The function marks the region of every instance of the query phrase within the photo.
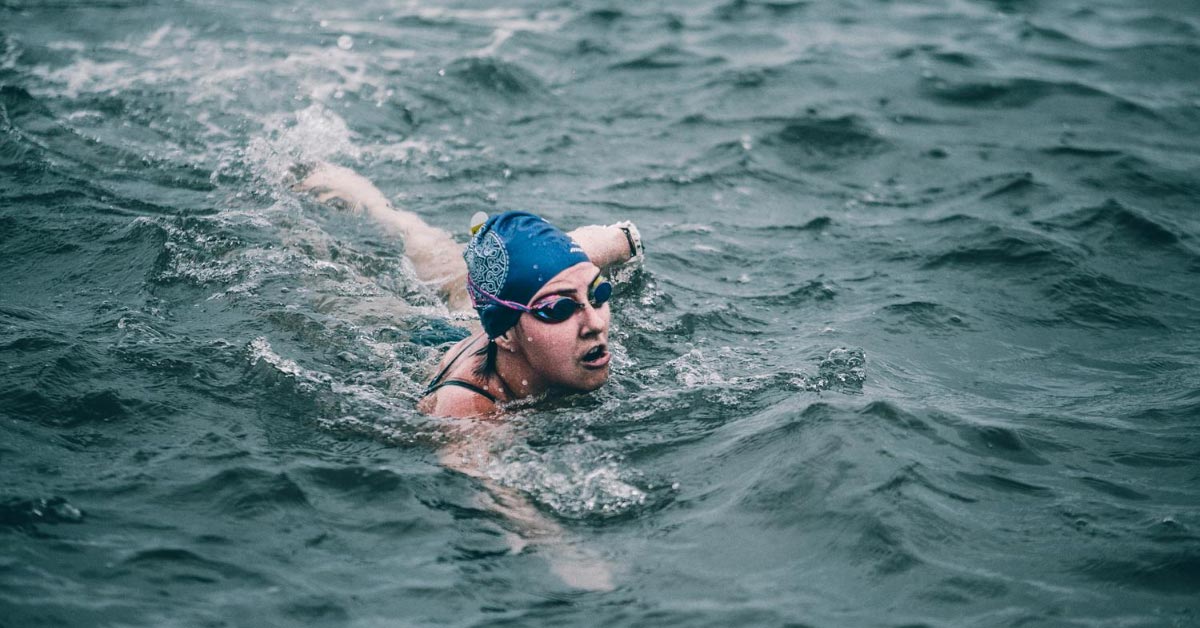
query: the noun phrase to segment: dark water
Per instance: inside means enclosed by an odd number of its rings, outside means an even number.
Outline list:
[[[585,626],[1196,626],[1200,619],[1200,9],[1193,0],[1052,2],[1031,0],[414,3],[204,2],[0,0],[0,569],[0,626],[580,625]],[[566,226],[634,219],[646,236],[649,266],[617,295],[617,374],[601,393],[516,412],[517,438],[493,447],[488,473],[565,527],[571,543],[613,565],[614,592],[580,592],[559,581],[536,546],[512,553],[504,537],[520,527],[479,504],[482,484],[437,464],[448,426],[414,413],[414,397],[454,328],[432,291],[413,280],[402,247],[363,221],[291,193],[291,165],[324,159],[355,167],[399,204],[460,235],[473,211],[529,207]]]

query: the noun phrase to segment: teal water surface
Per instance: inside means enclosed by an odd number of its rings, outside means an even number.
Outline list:
[[[1039,0],[584,2],[366,2],[332,8],[316,1],[0,1],[0,567],[0,626],[1195,626],[1200,620],[1200,4],[1189,1]],[[516,408],[478,479],[442,467],[438,454],[458,428],[414,411],[420,389],[461,324],[412,273],[400,243],[364,220],[291,191],[296,166],[325,160],[355,168],[398,204],[463,238],[473,212],[529,208],[565,227],[635,220],[650,253],[644,272],[621,285],[614,300],[614,379],[598,393]],[[566,545],[611,569],[612,591],[584,590],[562,578],[533,532],[486,503],[495,491],[513,493],[561,529]]]

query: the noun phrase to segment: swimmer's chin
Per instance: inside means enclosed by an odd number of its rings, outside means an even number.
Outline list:
[[[572,386],[572,389],[578,392],[585,393],[593,392],[601,388],[607,383],[610,378],[610,370],[607,364],[602,367],[594,370],[588,373],[589,377],[578,382],[576,386]]]

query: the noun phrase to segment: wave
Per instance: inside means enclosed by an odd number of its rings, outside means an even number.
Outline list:
[[[859,116],[843,116],[836,118],[802,117],[792,119],[779,130],[759,138],[759,144],[770,149],[787,165],[803,170],[818,171],[835,169],[840,164],[870,157],[890,150],[892,144],[873,130]]]
[[[67,429],[101,426],[107,424],[127,424],[132,421],[152,421],[165,418],[173,413],[172,407],[145,394],[138,394],[111,384],[112,374],[106,368],[108,350],[83,342],[81,337],[39,330],[25,322],[23,332],[9,341],[4,350],[8,360],[15,366],[27,366],[22,375],[11,374],[0,387],[0,397],[7,413],[14,418],[45,426]]]
[[[1102,558],[1091,558],[1073,561],[1071,571],[1097,581],[1138,590],[1146,590],[1181,596],[1193,596],[1200,593],[1200,553],[1195,547],[1179,547],[1168,551],[1128,548]]]
[[[903,333],[908,330],[930,333],[942,333],[967,331],[973,328],[967,321],[970,317],[966,314],[953,308],[929,301],[910,301],[908,302],[891,304],[883,307],[881,312],[889,323],[885,328],[894,333]]]
[[[536,74],[518,64],[491,57],[482,57],[474,56],[455,60],[446,69],[446,73],[463,83],[467,88],[511,99],[524,99],[544,96],[548,94],[545,86]]]
[[[867,205],[907,208],[926,208],[932,206],[948,206],[958,212],[972,211],[963,207],[963,200],[1020,208],[1052,202],[1055,196],[1052,186],[1029,171],[990,174],[959,181],[942,183],[920,188],[912,192],[902,189],[875,189],[860,201]],[[937,218],[934,224],[972,218],[962,213]]]
[[[784,73],[778,68],[768,67],[743,67],[735,69],[731,69],[723,71],[707,82],[706,87],[715,88],[727,87],[736,90],[750,90],[760,88],[780,79]],[[696,121],[704,121],[704,114],[693,114]]]
[[[1156,247],[1179,248],[1183,236],[1179,228],[1111,199],[1099,205],[1082,208],[1033,222],[1033,224],[1053,232],[1067,232],[1083,238],[1095,245],[1103,245],[1098,251],[1108,252],[1113,245],[1123,245],[1139,250]]]
[[[829,305],[839,296],[840,289],[834,282],[827,280],[814,279],[797,285],[793,284],[784,287],[784,291],[766,295],[749,295],[744,297],[767,305],[778,306],[812,305],[818,303]]]
[[[1154,309],[1153,304],[1162,300],[1163,294],[1157,291],[1139,286],[1123,283],[1103,275],[1072,274],[1041,290],[1049,302],[1054,304],[1062,321],[1070,324],[1087,327],[1107,327],[1115,329],[1147,328],[1154,329],[1168,329],[1167,324],[1145,310]]]
[[[952,268],[979,269],[991,267],[1009,269],[1014,273],[1021,269],[1037,268],[1065,270],[1075,267],[1077,255],[1051,239],[1032,233],[1024,233],[990,226],[981,232],[954,239],[955,244],[951,250],[937,254],[925,255],[926,260],[921,266],[926,269]]]
[[[634,70],[643,71],[671,69],[685,67],[699,67],[715,65],[723,62],[724,58],[717,56],[707,56],[692,52],[674,45],[663,45],[647,53],[642,54],[636,58],[616,63],[609,67],[614,70]]]
[[[1026,78],[1014,78],[957,82],[941,78],[922,79],[919,92],[924,98],[941,104],[974,108],[986,107],[1005,109],[1017,109],[1026,108],[1046,99],[1059,96],[1100,100],[1110,106],[1114,112],[1127,116],[1131,115],[1151,120],[1159,120],[1160,116],[1155,110],[1128,99],[1113,95],[1099,88],[1076,82]]]
[[[17,176],[41,172],[45,169],[44,157],[45,149],[31,134],[36,135],[39,130],[54,125],[54,116],[40,101],[23,88],[8,84],[0,86],[0,166],[4,166],[5,176]],[[14,186],[13,191],[20,189]]]
[[[732,22],[740,22],[750,20],[769,20],[773,21],[792,17],[801,12],[812,4],[810,0],[731,0],[715,7],[712,11],[713,16],[718,20]]]
[[[176,547],[157,547],[149,549],[140,549],[133,552],[119,563],[118,573],[134,570],[138,576],[159,584],[174,583],[225,585],[236,582],[242,585],[262,587],[269,585],[269,579],[256,571],[235,563],[207,558],[192,550]]]
[[[200,507],[215,515],[225,515],[238,519],[256,518],[283,510],[307,509],[311,508],[306,492],[284,472],[270,472],[248,467],[235,467],[220,471],[200,481],[176,489],[164,499],[175,507]]]

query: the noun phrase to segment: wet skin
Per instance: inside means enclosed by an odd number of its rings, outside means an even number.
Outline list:
[[[555,323],[544,321],[529,313],[522,314],[514,327],[495,339],[497,345],[496,372],[486,377],[478,377],[473,371],[484,358],[470,351],[452,368],[446,377],[471,382],[492,393],[501,401],[509,401],[557,390],[574,391],[592,391],[602,386],[609,377],[611,355],[608,350],[607,337],[611,312],[607,302],[594,308],[588,300],[589,287],[600,272],[597,266],[589,262],[582,262],[561,272],[539,290],[529,302],[531,307],[556,296],[566,296],[584,305],[567,320]],[[465,389],[451,386],[442,388],[423,400],[419,407],[422,411],[441,416],[475,416],[495,412],[495,405],[484,397]],[[484,346],[477,334],[461,342],[446,354],[452,357],[467,345]]]

